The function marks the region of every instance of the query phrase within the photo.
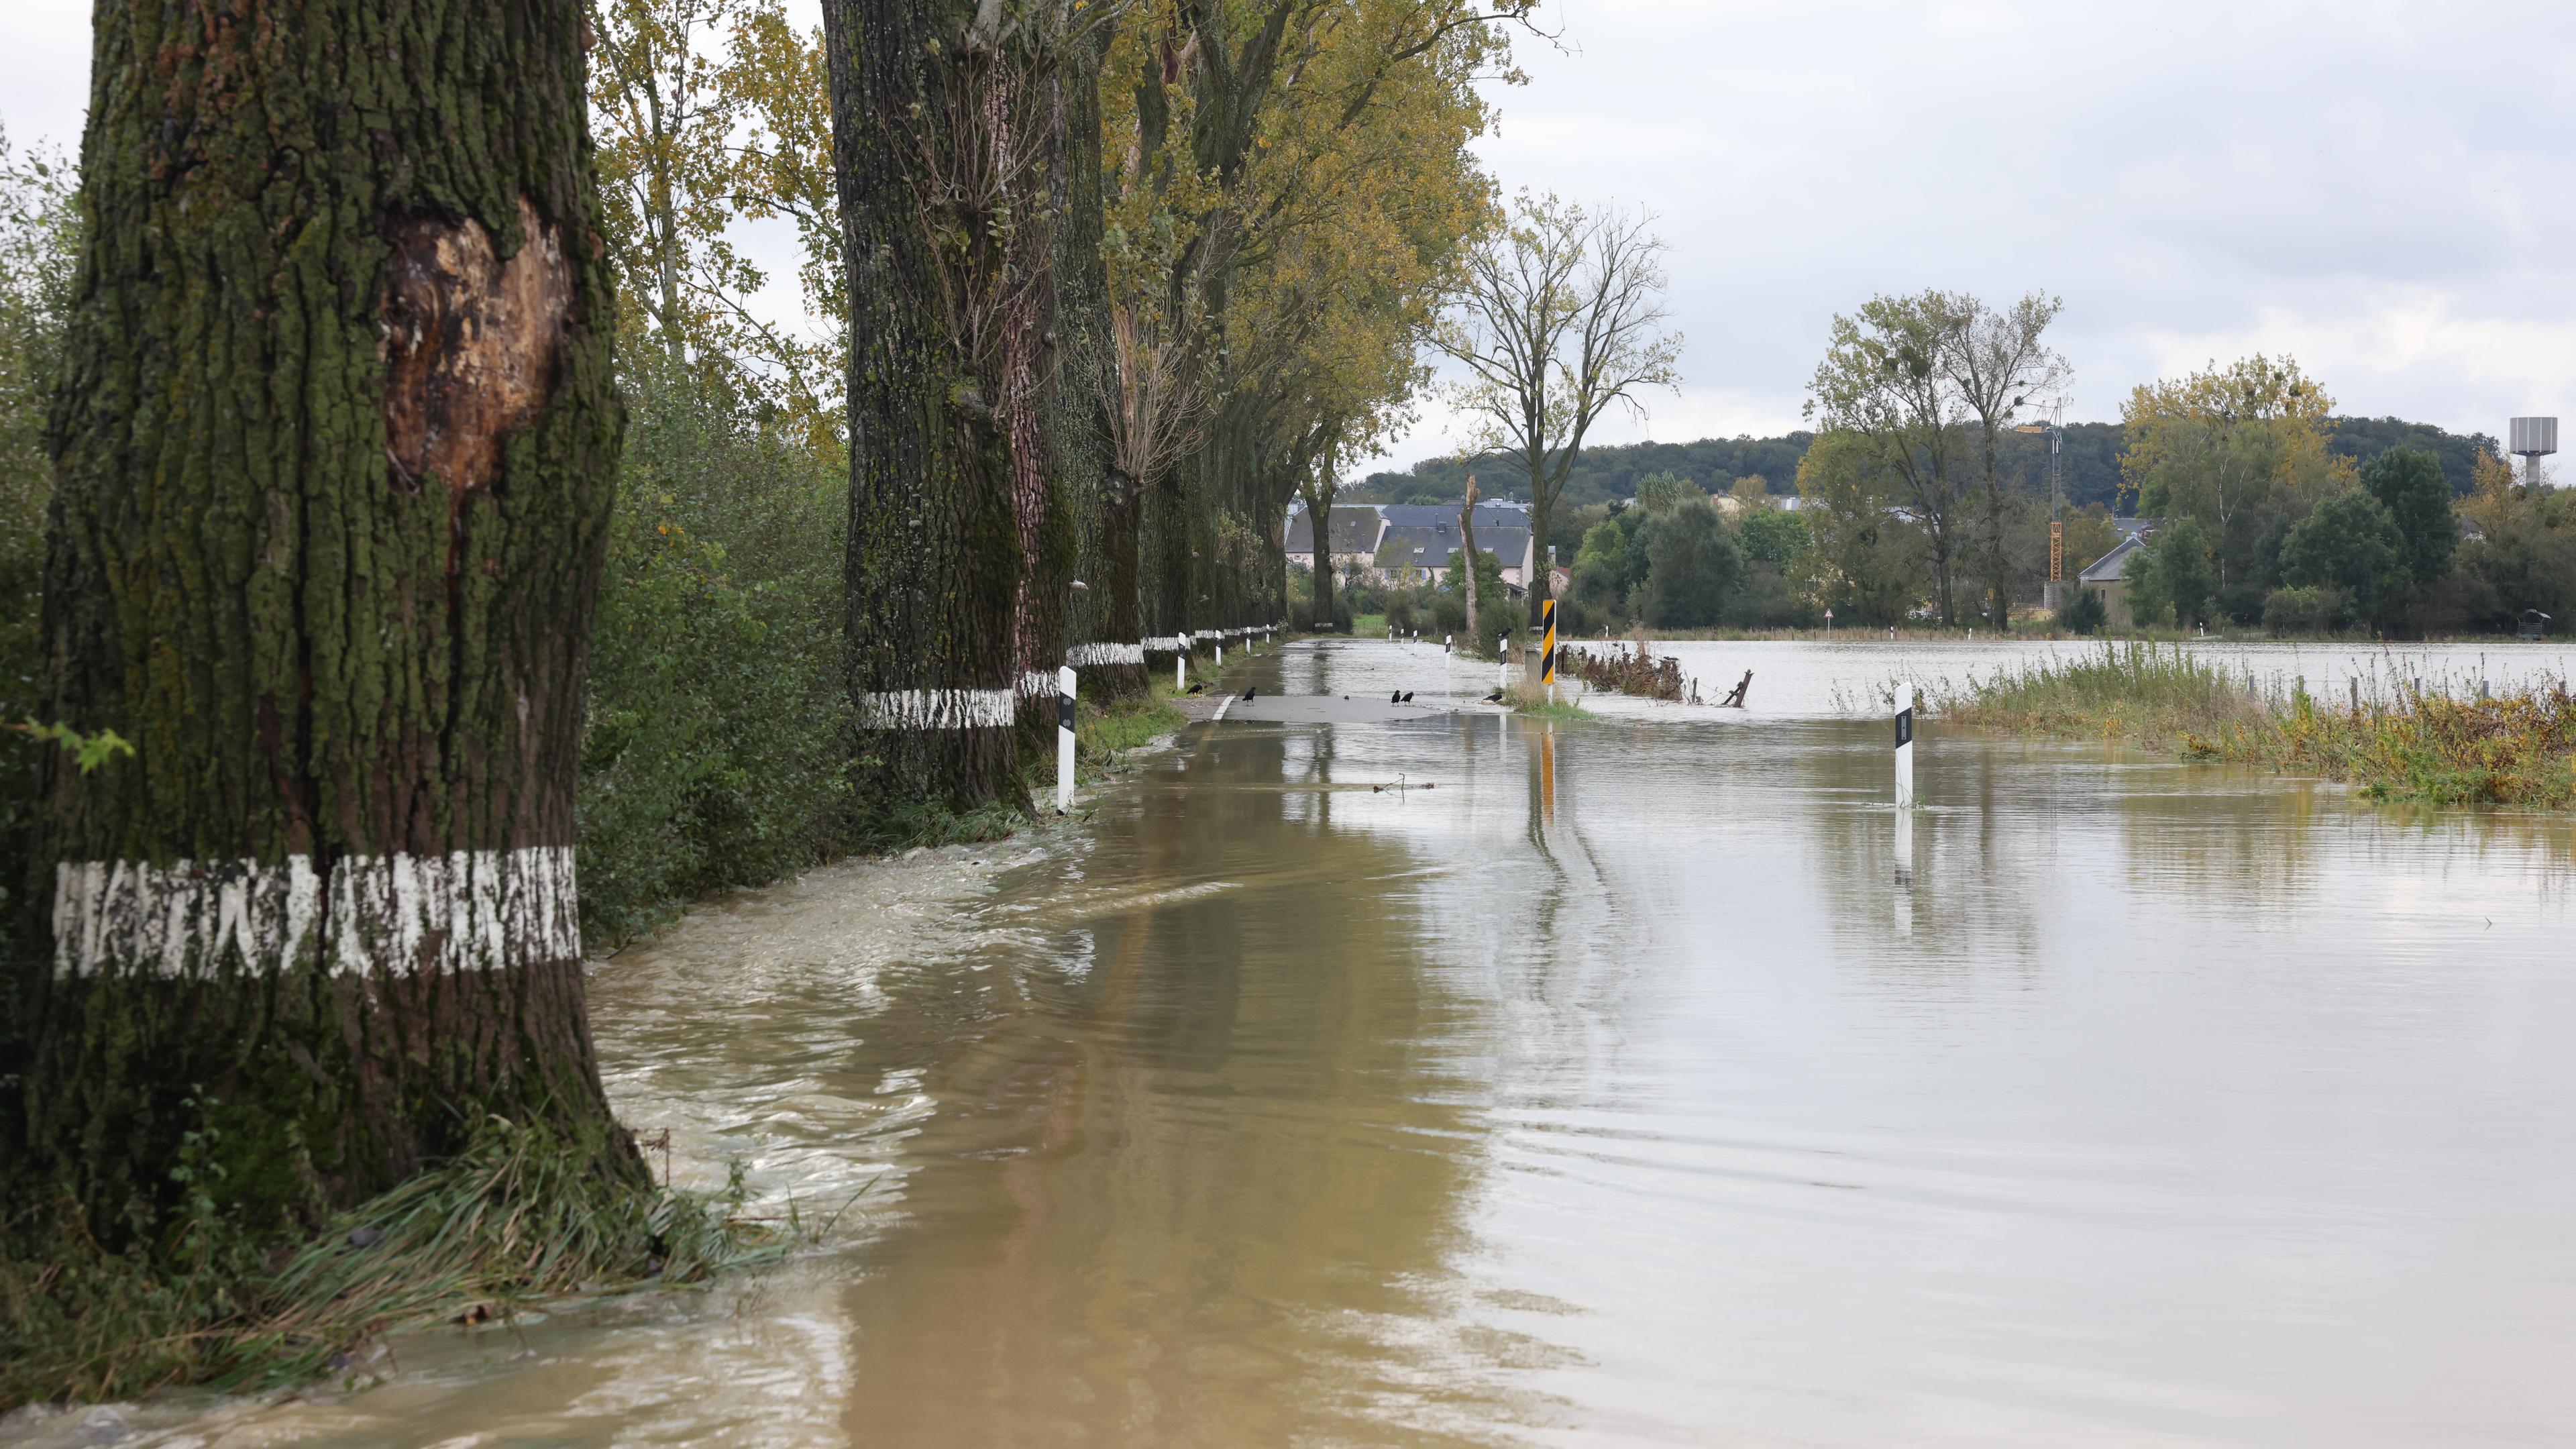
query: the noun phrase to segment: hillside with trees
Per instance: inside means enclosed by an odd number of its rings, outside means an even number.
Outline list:
[[[1691,479],[1710,492],[1727,492],[1736,478],[1760,476],[1773,493],[1794,493],[1797,469],[1816,434],[1796,429],[1778,437],[1587,445],[1566,480],[1564,500],[1573,507],[1634,497],[1637,480],[1657,472]],[[2475,489],[2475,460],[2480,452],[2501,452],[2494,436],[2452,433],[2434,425],[2391,418],[2333,417],[2325,422],[2328,449],[2358,464],[2395,446],[2411,447],[2434,455],[2455,494],[2465,497]],[[1444,455],[1423,459],[1405,469],[1375,471],[1341,490],[1345,502],[1437,502],[1460,497],[1467,473],[1476,472],[1486,496],[1522,498],[1527,488],[1515,488],[1514,462],[1491,453],[1465,459]],[[2067,502],[2075,509],[2098,505],[2121,515],[2135,510],[2122,502],[2119,458],[2125,447],[2124,428],[2118,422],[2071,422],[2066,425],[2061,465]],[[2000,459],[2014,487],[2035,497],[2047,493],[2047,438],[2018,432],[2001,439]]]

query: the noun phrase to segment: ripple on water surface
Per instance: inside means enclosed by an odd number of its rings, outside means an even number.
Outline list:
[[[211,1442],[690,1441],[824,1444],[2549,1443],[2576,1419],[2576,1157],[2576,998],[2568,821],[2363,806],[2334,788],[2081,746],[1923,734],[1917,812],[1890,811],[1885,729],[1798,703],[1905,653],[1736,656],[1709,644],[1727,672],[1756,666],[1755,710],[1723,720],[1642,708],[1550,728],[1487,711],[1358,728],[1235,722],[1195,730],[1045,841],[827,871],[706,909],[593,977],[602,1066],[631,1121],[673,1128],[679,1169],[707,1182],[739,1157],[766,1199],[828,1200],[875,1181],[850,1240],[776,1274],[506,1333],[407,1342],[395,1383],[342,1401],[135,1411],[140,1434]],[[1466,705],[1493,676],[1427,647],[1351,641],[1261,656],[1229,683]]]

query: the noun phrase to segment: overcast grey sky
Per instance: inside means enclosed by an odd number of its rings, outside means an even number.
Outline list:
[[[1497,91],[1502,127],[1482,148],[1501,183],[1654,208],[1671,249],[1674,314],[1687,337],[1681,393],[1654,398],[1647,422],[1614,419],[1601,441],[1778,432],[1795,426],[1829,317],[1879,292],[1961,287],[1998,302],[2037,287],[2066,300],[2057,340],[2077,370],[2070,418],[2109,419],[2134,383],[2258,349],[2294,354],[2351,413],[2392,414],[2500,435],[2515,412],[2576,413],[2576,160],[2576,5],[2531,3],[2041,3],[1733,4],[1709,0],[1546,0],[1567,50],[1522,44],[1530,85]],[[0,113],[13,137],[75,139],[85,95],[88,6],[75,0],[18,0],[0,54]],[[1389,453],[1404,462],[1452,446],[1435,405]]]

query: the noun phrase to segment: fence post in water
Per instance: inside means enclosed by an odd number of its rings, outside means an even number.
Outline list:
[[[1910,682],[1899,685],[1895,721],[1895,804],[1900,809],[1910,809],[1914,803],[1913,760],[1913,721],[1915,698],[1914,685]]]
[[[1057,809],[1061,813],[1068,810],[1073,797],[1076,753],[1075,712],[1077,677],[1074,668],[1064,667],[1058,671],[1059,696],[1058,709]]]

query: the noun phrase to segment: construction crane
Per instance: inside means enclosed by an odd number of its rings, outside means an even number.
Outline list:
[[[2030,434],[2046,433],[2049,437],[2051,508],[2049,570],[2044,596],[2044,607],[2052,612],[2062,606],[2065,587],[2063,495],[2061,465],[2064,400],[2060,398],[2049,404],[2049,421],[2015,426],[2015,431]]]

